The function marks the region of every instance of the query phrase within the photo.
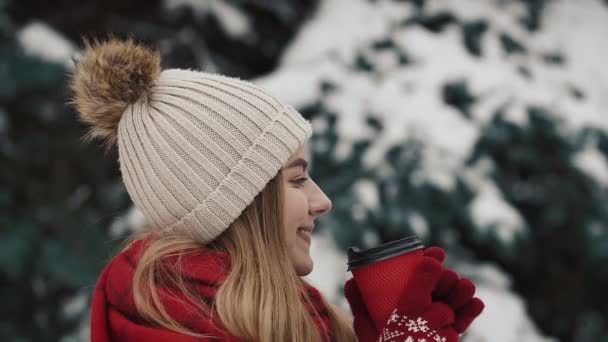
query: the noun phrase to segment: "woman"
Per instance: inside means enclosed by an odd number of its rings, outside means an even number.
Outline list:
[[[317,290],[301,278],[312,271],[313,263],[309,251],[315,220],[331,210],[331,201],[308,175],[308,139],[312,133],[311,125],[296,111],[252,84],[232,78],[187,70],[172,69],[161,71],[159,54],[131,41],[110,40],[102,43],[86,44],[86,49],[73,74],[71,85],[81,120],[92,126],[85,139],[102,138],[108,147],[118,144],[120,170],[127,190],[137,208],[144,214],[148,227],[145,232],[132,237],[126,248],[111,260],[100,276],[93,298],[91,325],[91,341],[356,341],[389,341],[394,337],[424,338],[412,333],[397,334],[401,325],[391,321],[380,331],[373,326],[354,281],[347,283],[346,294],[355,316],[354,326],[346,315],[325,300]],[[415,273],[416,282],[425,286],[407,290],[429,302],[399,305],[391,319],[407,312],[427,319],[438,337],[454,342],[480,311],[480,301],[472,298],[471,283],[458,279],[456,274],[440,267],[445,254],[439,249],[428,249],[424,261]]]

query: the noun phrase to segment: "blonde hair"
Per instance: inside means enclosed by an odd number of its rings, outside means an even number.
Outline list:
[[[179,257],[204,247],[190,238],[178,236],[162,236],[149,232],[134,236],[130,241],[148,237],[149,242],[136,267],[133,282],[134,301],[139,312],[151,323],[173,331],[198,337],[202,336],[179,323],[167,313],[156,289],[162,284],[181,290],[187,299],[183,304],[207,319],[217,314],[228,333],[249,341],[281,341],[310,342],[322,340],[315,323],[303,301],[310,301],[304,290],[305,281],[297,275],[288,255],[282,217],[283,192],[282,187],[282,172],[280,171],[223,234],[210,243],[206,244],[204,248],[222,250],[230,254],[231,268],[226,279],[220,286],[212,303],[206,303],[188,288],[181,275],[180,264],[162,262],[168,257]],[[323,298],[323,302],[328,309],[334,341],[356,341],[350,319],[346,314]]]

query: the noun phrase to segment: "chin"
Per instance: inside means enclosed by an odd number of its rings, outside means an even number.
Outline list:
[[[313,264],[312,260],[309,259],[308,261],[299,263],[295,265],[295,270],[297,275],[301,277],[305,276],[311,273],[313,269]]]

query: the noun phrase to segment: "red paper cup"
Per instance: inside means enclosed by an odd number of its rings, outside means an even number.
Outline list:
[[[416,265],[423,259],[423,245],[418,238],[412,236],[403,239],[397,240],[375,247],[361,251],[356,247],[350,247],[348,251],[348,270],[352,272],[355,280],[371,317],[379,332],[384,327],[391,313],[395,308],[402,293]]]

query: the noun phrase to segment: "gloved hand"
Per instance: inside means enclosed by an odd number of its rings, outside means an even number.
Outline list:
[[[350,278],[345,284],[344,288],[345,296],[351,308],[354,317],[353,326],[359,341],[376,341],[378,336],[378,332],[366,308],[359,290],[355,282],[354,278]]]
[[[436,287],[432,294],[433,301],[438,301],[443,302],[452,308],[455,314],[455,321],[453,326],[457,333],[461,334],[467,329],[476,317],[480,315],[485,306],[481,299],[474,297],[475,290],[475,286],[471,280],[467,278],[461,278],[452,270],[444,268]],[[444,261],[446,255],[442,248],[436,247],[430,247],[424,250],[424,255],[434,258],[441,263]]]
[[[458,334],[463,332],[480,313],[483,308],[483,303],[477,298],[472,298],[475,288],[472,282],[466,278],[460,279],[456,273],[441,267],[441,263],[445,258],[445,253],[440,247],[425,248],[423,261],[419,264],[410,281],[398,306],[393,313],[383,331],[379,334],[368,313],[354,279],[347,281],[345,285],[345,295],[351,307],[354,317],[354,328],[359,341],[391,341],[395,338],[400,337],[399,341],[407,341],[408,336],[415,341],[423,338],[429,341],[443,341],[447,342],[458,341]]]
[[[416,341],[458,342],[458,334],[452,325],[455,319],[454,310],[444,302],[432,301],[432,294],[441,277],[443,270],[440,262],[435,258],[425,255],[412,274],[397,306],[392,313],[387,323],[379,335],[378,342],[400,341]]]

